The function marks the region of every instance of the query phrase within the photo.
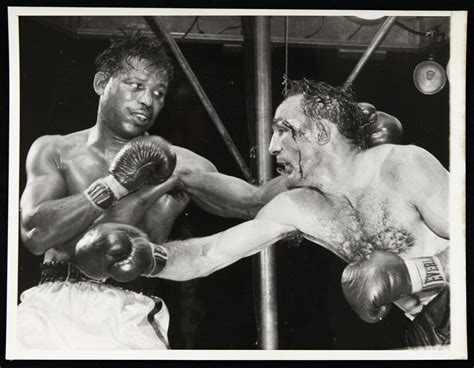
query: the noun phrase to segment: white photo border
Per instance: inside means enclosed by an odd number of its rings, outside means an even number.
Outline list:
[[[9,140],[9,188],[8,231],[7,310],[6,359],[43,359],[54,360],[58,359],[157,360],[358,360],[398,360],[467,359],[466,278],[466,192],[465,181],[466,165],[465,161],[466,149],[465,130],[466,108],[466,59],[467,11],[377,11],[331,10],[225,9],[203,9],[141,8],[76,8],[54,7],[8,7],[10,93]],[[20,114],[19,26],[18,17],[23,16],[91,16],[118,16],[158,15],[162,16],[209,15],[221,16],[230,15],[248,15],[309,16],[313,15],[336,16],[360,15],[361,13],[384,16],[398,15],[423,16],[450,16],[450,131],[450,238],[453,245],[450,252],[451,302],[451,346],[444,348],[369,351],[365,350],[165,350],[158,351],[140,350],[21,350],[16,345],[16,318],[18,285],[19,203],[20,194],[19,189],[20,155],[19,150]]]

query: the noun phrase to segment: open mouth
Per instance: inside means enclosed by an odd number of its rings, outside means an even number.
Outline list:
[[[142,124],[146,124],[148,123],[150,119],[149,115],[141,112],[131,112],[131,114],[135,119],[138,123]]]
[[[285,174],[289,174],[293,171],[293,167],[287,162],[281,161],[277,161],[277,172],[281,175]]]

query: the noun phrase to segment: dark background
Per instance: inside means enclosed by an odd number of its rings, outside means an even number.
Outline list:
[[[340,290],[340,277],[345,264],[323,248],[307,242],[296,245],[283,242],[277,246],[278,301],[280,325],[280,349],[373,349],[399,347],[403,344],[403,332],[409,320],[396,308],[384,322],[374,325],[362,322],[348,306]],[[91,127],[95,122],[98,98],[92,88],[95,56],[108,45],[105,39],[77,39],[53,30],[30,17],[23,17],[20,23],[21,102],[20,149],[21,191],[25,183],[24,163],[29,147],[37,137],[47,134],[65,134]],[[156,284],[156,291],[166,302],[171,312],[170,341],[173,348],[216,349],[256,349],[257,324],[255,320],[251,259],[245,259],[206,278],[182,283],[159,280],[147,280]],[[449,165],[449,84],[437,95],[428,96],[420,94],[413,85],[412,72],[417,64],[426,59],[426,54],[388,52],[384,58],[370,60],[353,85],[359,100],[373,103],[378,109],[397,116],[403,124],[406,144],[416,144],[430,151],[447,169]],[[242,49],[220,45],[180,43],[180,47],[244,157],[248,157],[249,141],[246,100],[253,97],[246,93],[244,76],[249,74]],[[241,177],[241,173],[179,66],[175,80],[169,91],[165,105],[151,133],[163,136],[174,144],[187,148],[211,160],[222,173]],[[337,50],[289,47],[289,78],[307,77],[338,85],[344,83],[358,59],[339,58]],[[210,215],[191,204],[179,219],[173,234],[174,238],[207,235],[220,231],[239,222]],[[38,283],[41,257],[32,255],[20,244],[19,275],[19,293]],[[273,98],[274,109],[281,102],[282,76],[285,72],[283,47],[274,47],[272,52]],[[437,56],[437,61],[445,67],[449,54],[446,46]]]

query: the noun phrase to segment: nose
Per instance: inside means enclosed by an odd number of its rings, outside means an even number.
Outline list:
[[[153,98],[152,91],[148,89],[144,89],[140,95],[139,96],[138,100],[139,102],[147,107],[151,107],[153,103]]]
[[[269,153],[272,155],[277,155],[282,150],[281,145],[280,138],[273,134],[272,137],[269,147]]]

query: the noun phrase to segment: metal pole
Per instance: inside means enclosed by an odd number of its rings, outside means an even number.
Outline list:
[[[152,30],[158,37],[160,35],[165,39],[189,80],[215,125],[225,142],[229,150],[233,156],[247,181],[251,181],[252,177],[251,172],[241,155],[228,132],[217,113],[202,87],[190,66],[173,38],[170,35],[157,17],[153,17],[145,16],[144,18]]]
[[[256,109],[257,170],[259,185],[263,184],[272,178],[272,158],[268,152],[271,136],[272,107],[271,96],[271,59],[270,36],[270,17],[260,17],[255,17],[254,29],[255,67]],[[260,322],[258,339],[260,349],[278,349],[278,322],[275,267],[276,265],[275,252],[274,248],[267,248],[256,256],[257,267],[259,274],[256,278],[260,295],[259,316],[258,321]]]
[[[387,18],[387,19],[376,34],[364,53],[355,67],[345,82],[342,88],[344,91],[351,87],[353,82],[367,62],[370,57],[386,35],[395,22],[397,18],[396,16],[392,16]]]

